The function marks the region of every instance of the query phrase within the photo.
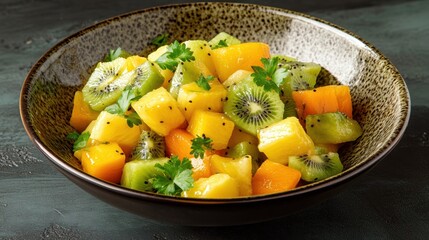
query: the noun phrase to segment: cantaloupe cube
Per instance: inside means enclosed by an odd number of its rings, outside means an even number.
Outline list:
[[[141,98],[137,101],[132,103],[132,107],[137,113],[143,121],[146,124],[154,131],[158,134],[162,136],[166,136],[172,130],[181,126],[185,123],[185,118],[183,114],[178,107],[177,102],[163,86],[148,93]]]
[[[281,121],[259,130],[258,135],[259,142],[258,149],[262,152],[272,161],[287,165],[289,156],[294,156],[312,153],[314,150],[314,144],[310,137],[307,135],[299,121],[296,117],[289,117]]]
[[[124,117],[120,115],[112,114],[106,111],[102,111],[96,120],[92,128],[90,138],[99,142],[114,142],[118,143],[127,156],[131,156],[130,155],[137,144],[140,137],[140,127],[135,125],[132,127],[128,127],[127,121]]]
[[[234,128],[234,123],[230,120],[222,113],[218,113],[214,112],[197,110],[195,111],[190,120],[187,130],[196,137],[198,136],[212,139],[212,148],[216,150],[225,149],[227,146],[233,130]]]

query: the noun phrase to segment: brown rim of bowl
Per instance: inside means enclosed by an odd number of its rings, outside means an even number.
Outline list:
[[[334,186],[344,181],[350,180],[374,166],[378,161],[384,157],[398,144],[406,129],[410,117],[411,107],[410,96],[405,82],[395,66],[377,49],[374,46],[352,32],[334,24],[318,18],[306,14],[285,9],[254,4],[234,3],[198,2],[196,3],[174,4],[153,7],[134,11],[108,18],[85,28],[64,38],[43,54],[31,68],[25,79],[20,93],[19,106],[21,120],[26,131],[30,139],[55,166],[63,169],[78,178],[91,183],[98,187],[134,198],[138,198],[143,200],[167,202],[174,202],[188,204],[236,204],[246,202],[246,203],[264,201],[290,197],[322,190],[326,187]],[[300,187],[289,191],[266,195],[244,197],[228,199],[197,199],[168,196],[152,193],[142,192],[129,189],[109,183],[91,176],[75,168],[63,161],[55,154],[50,152],[45,144],[37,136],[31,126],[28,115],[26,98],[28,97],[29,84],[35,73],[45,61],[65,45],[69,42],[101,26],[107,25],[111,22],[126,18],[132,15],[164,9],[194,6],[203,6],[206,5],[222,5],[227,7],[236,6],[252,6],[260,11],[269,12],[273,14],[286,16],[306,22],[312,23],[346,37],[365,46],[382,60],[386,61],[394,74],[402,80],[406,101],[402,101],[403,107],[406,113],[401,120],[401,128],[396,130],[389,141],[390,145],[385,146],[378,151],[373,158],[362,162],[339,174],[325,180]]]

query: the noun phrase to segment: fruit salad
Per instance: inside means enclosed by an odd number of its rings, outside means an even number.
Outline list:
[[[157,45],[155,51],[146,56],[133,55],[122,49],[111,50],[96,66],[82,89],[75,93],[70,124],[76,131],[67,135],[73,146],[74,156],[80,161],[84,172],[97,178],[134,190],[190,198],[233,198],[276,193],[290,190],[299,186],[329,178],[343,171],[343,165],[337,150],[344,143],[354,141],[362,135],[362,129],[357,121],[353,120],[352,104],[349,87],[341,85],[320,86],[317,81],[321,67],[318,63],[301,62],[289,56],[271,54],[269,45],[261,42],[242,42],[233,36],[223,32],[208,41],[204,40],[172,41],[168,35],[161,35],[152,42]]]

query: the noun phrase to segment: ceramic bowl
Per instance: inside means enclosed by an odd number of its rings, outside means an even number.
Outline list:
[[[34,64],[23,84],[20,100],[20,110],[23,123],[30,138],[60,172],[80,187],[99,198],[115,206],[157,222],[184,225],[230,225],[251,223],[275,219],[306,208],[331,196],[351,180],[365,172],[391,151],[404,133],[410,114],[410,98],[405,82],[396,69],[378,50],[351,32],[320,19],[283,9],[247,4],[219,3],[193,3],[188,4],[157,7],[134,12],[111,18],[84,29],[59,42]],[[119,46],[133,53],[145,54],[154,50],[150,40],[162,33],[170,33],[172,38],[181,41],[192,39],[210,39],[223,30],[244,41],[261,41],[271,45],[271,52],[293,56],[302,61],[318,62],[323,68],[321,79],[325,84],[336,83],[350,86],[353,101],[354,117],[363,127],[363,134],[358,140],[343,147],[339,152],[346,170],[331,178],[286,192],[271,195],[234,199],[186,199],[134,191],[92,177],[83,172],[79,163],[73,156],[71,143],[66,140],[66,135],[73,130],[69,123],[74,92],[82,87],[90,72],[91,67],[103,57],[108,49],[114,49]]]

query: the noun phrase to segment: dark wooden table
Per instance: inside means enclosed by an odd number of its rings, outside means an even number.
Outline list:
[[[230,227],[200,228],[161,225],[112,207],[85,192],[54,170],[53,165],[31,143],[22,126],[19,115],[18,102],[21,85],[31,65],[47,50],[60,40],[82,28],[109,17],[134,10],[162,4],[177,3],[182,1],[163,1],[99,0],[76,1],[66,0],[1,0],[0,5],[0,223],[0,239],[287,239],[429,239],[429,93],[429,1],[350,0],[296,1],[247,1],[304,12],[324,19],[353,31],[376,46],[396,65],[408,84],[412,101],[412,113],[408,129],[399,145],[371,171],[355,181],[344,191],[319,205],[282,219],[251,225]]]

